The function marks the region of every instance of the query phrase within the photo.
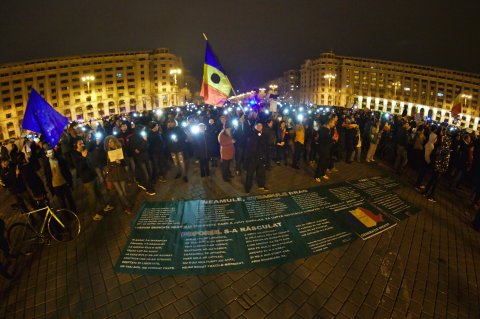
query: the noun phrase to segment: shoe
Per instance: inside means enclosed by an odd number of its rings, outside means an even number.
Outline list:
[[[429,197],[427,198],[428,200],[429,201],[433,203],[436,203],[437,201],[432,197]]]
[[[325,175],[321,177],[324,178],[322,179],[329,180],[329,177],[326,175]]]
[[[329,173],[332,171],[329,169],[327,169],[326,172]]]
[[[143,190],[146,190],[146,187],[140,184],[137,184],[137,186]]]
[[[278,160],[276,163],[277,165],[281,165],[281,164]]]
[[[95,221],[99,221],[103,219],[104,217],[101,215],[97,213],[97,214],[94,215],[93,220]]]
[[[372,157],[371,162],[375,162],[375,161]]]
[[[154,191],[146,191],[146,194],[150,196],[152,196],[156,195],[156,192]]]
[[[124,212],[128,215],[130,215],[132,213],[131,208],[125,208]]]
[[[418,187],[423,190],[424,188],[425,190],[425,186],[421,185],[423,186]]]
[[[236,176],[239,176],[240,175],[240,171],[238,170],[235,172]]]
[[[266,187],[260,187],[257,189],[264,191],[268,191],[270,190]]]
[[[319,178],[315,178],[315,181],[318,183],[322,182],[321,181],[321,179]]]
[[[332,168],[331,172],[332,171],[333,172],[337,172],[340,171],[336,168]]]
[[[364,161],[367,163],[368,163],[372,162],[369,160]]]
[[[177,179],[181,177],[181,175],[179,172],[175,177],[175,179]]]
[[[162,183],[166,183],[168,181],[164,178],[162,177],[158,180]]]
[[[188,182],[188,179],[185,175],[183,178],[184,182]]]
[[[104,212],[108,212],[113,210],[115,207],[107,204],[103,209]]]

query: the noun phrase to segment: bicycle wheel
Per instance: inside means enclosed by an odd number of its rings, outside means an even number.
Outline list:
[[[37,250],[41,243],[39,239],[38,235],[32,228],[29,224],[20,222],[12,224],[8,229],[7,236],[12,253],[18,253],[26,255],[30,254]]]
[[[65,209],[61,209],[54,212],[52,212],[55,216],[50,215],[48,222],[48,230],[52,238],[58,241],[63,242],[67,242],[72,240],[78,237],[81,228],[79,219],[77,215],[73,212]]]

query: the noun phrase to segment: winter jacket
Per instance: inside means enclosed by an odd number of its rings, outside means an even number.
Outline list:
[[[182,128],[181,128],[177,126],[176,127],[167,129],[166,133],[165,134],[165,139],[167,146],[169,152],[172,153],[184,152],[186,149],[186,141],[187,137],[185,133]]]
[[[228,134],[220,133],[218,136],[218,141],[220,145],[220,149],[221,159],[224,160],[232,160],[234,157],[235,152],[234,143],[233,137],[226,135]]]
[[[73,151],[72,153],[72,157],[77,171],[77,176],[81,179],[83,183],[87,183],[93,181],[97,176],[94,168],[88,157],[83,157],[81,153],[77,151]]]

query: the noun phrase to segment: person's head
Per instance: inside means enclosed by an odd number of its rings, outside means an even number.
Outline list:
[[[47,158],[51,158],[49,159],[55,158],[55,154],[53,149],[49,148],[47,148],[45,152]]]
[[[149,123],[149,129],[153,132],[158,132],[159,126],[157,122],[152,121],[152,122]]]
[[[227,121],[227,120],[226,116],[222,115],[220,118],[220,122],[222,123],[222,125],[226,126],[225,125]]]
[[[266,123],[269,128],[272,128],[273,126],[273,120],[272,119],[268,119]]]
[[[109,150],[114,150],[122,147],[122,145],[120,141],[116,138],[112,136],[107,137],[108,141],[107,142],[107,146]]]
[[[167,123],[167,127],[169,128],[173,128],[176,127],[176,120],[172,119],[169,119]]]
[[[84,149],[84,145],[85,147],[83,140],[81,139],[77,139],[76,142],[76,149],[78,152],[82,152]]]
[[[206,130],[206,125],[203,123],[199,123],[198,126],[199,133],[204,133]]]
[[[7,168],[9,165],[9,160],[5,158],[2,158],[1,160],[1,164],[2,168]]]
[[[280,128],[285,129],[286,125],[286,123],[283,119],[281,122],[280,120]]]
[[[120,129],[122,133],[125,133],[127,131],[128,127],[127,123],[126,122],[122,122],[120,126]]]
[[[262,132],[263,128],[263,126],[261,122],[257,122],[255,125],[255,129],[259,132]]]

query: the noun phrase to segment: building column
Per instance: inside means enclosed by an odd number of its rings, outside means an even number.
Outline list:
[[[358,96],[358,102],[359,106],[358,104],[357,108],[361,109],[364,107],[362,106],[363,100],[363,96]]]
[[[410,115],[412,113],[413,103],[408,103],[407,106],[407,114]],[[418,107],[417,108],[418,110]]]
[[[392,113],[396,113],[396,108],[395,110],[397,103],[397,101],[395,100],[391,100],[392,108]]]
[[[379,103],[380,99],[379,98],[375,98],[375,110],[378,111],[379,109]]]
[[[400,104],[400,109],[403,113],[404,107],[405,109],[405,104],[402,100],[399,104]],[[407,111],[407,115],[411,115],[411,111],[410,113],[408,109]]]
[[[371,106],[370,108],[371,104],[371,97],[367,97],[366,100],[366,105],[367,109],[369,109],[370,111]]]
[[[479,119],[480,119],[479,117],[475,117],[474,122],[473,130],[476,131],[478,130]]]
[[[388,101],[387,99],[383,99],[383,103],[382,110],[383,112],[387,112]]]

